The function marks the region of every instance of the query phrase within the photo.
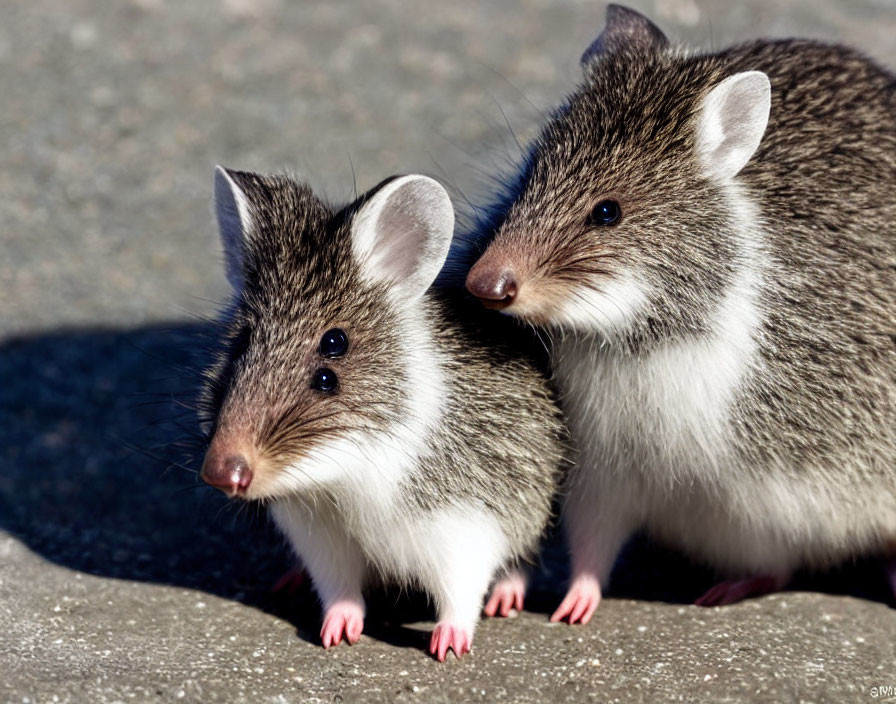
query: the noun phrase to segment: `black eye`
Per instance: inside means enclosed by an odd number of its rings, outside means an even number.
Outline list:
[[[335,392],[338,387],[338,379],[334,371],[325,367],[316,370],[311,381],[311,388],[321,392],[330,393]]]
[[[602,226],[615,224],[621,218],[621,210],[618,202],[611,200],[604,200],[597,204],[588,216],[588,224],[595,226]]]
[[[347,352],[348,340],[344,330],[337,328],[333,328],[324,333],[320,342],[320,354],[327,358],[334,358],[342,356]]]

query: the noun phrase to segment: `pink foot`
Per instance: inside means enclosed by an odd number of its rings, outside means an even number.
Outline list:
[[[499,615],[503,617],[508,617],[512,610],[521,611],[523,607],[524,596],[526,588],[526,578],[520,573],[515,572],[506,575],[495,584],[489,599],[483,609],[485,615],[492,617]]]
[[[347,644],[354,644],[359,640],[363,627],[364,611],[361,605],[352,601],[338,601],[326,610],[321,631],[322,644],[325,649],[341,643],[344,633]]]
[[[895,602],[896,600],[896,556],[888,560],[886,568],[891,589],[892,596]]]
[[[780,590],[786,583],[788,579],[769,575],[762,575],[742,580],[732,580],[721,582],[710,589],[694,602],[699,606],[717,606],[733,604],[746,598],[764,595]]]
[[[587,624],[601,601],[601,590],[599,582],[593,575],[583,574],[575,578],[571,584],[566,596],[550,619],[551,623],[567,620],[569,624]]]
[[[470,652],[472,636],[468,629],[440,621],[436,626],[432,634],[429,648],[429,652],[440,662],[444,662],[449,648],[454,651],[456,657],[460,658],[464,653]]]
[[[271,588],[271,593],[276,593],[284,591],[290,596],[293,596],[306,581],[307,576],[303,568],[297,565],[282,575]]]

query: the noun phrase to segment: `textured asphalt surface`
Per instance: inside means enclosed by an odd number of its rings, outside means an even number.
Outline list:
[[[459,208],[517,151],[508,124],[521,141],[577,78],[577,56],[602,26],[603,5],[591,1],[291,3],[281,0],[190,1],[9,0],[0,11],[0,633],[0,702],[728,701],[865,702],[896,698],[896,619],[879,567],[871,558],[824,576],[803,576],[791,591],[716,610],[687,605],[714,577],[673,553],[639,540],[623,556],[612,592],[587,628],[547,623],[566,571],[562,546],[550,543],[529,609],[515,618],[482,624],[471,657],[439,665],[424,653],[432,615],[420,597],[375,594],[365,636],[357,646],[324,652],[317,644],[318,611],[311,593],[271,595],[268,588],[289,564],[289,556],[262,516],[231,506],[195,480],[196,434],[190,402],[209,329],[204,321],[227,292],[209,209],[213,165],[297,172],[337,200],[396,172],[424,171],[451,184]],[[644,0],[631,3],[657,20],[670,36],[708,47],[757,36],[802,35],[849,42],[896,68],[896,3],[892,0]]]

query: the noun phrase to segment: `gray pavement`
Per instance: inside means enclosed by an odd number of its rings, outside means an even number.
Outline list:
[[[557,538],[547,548],[529,611],[509,620],[483,623],[470,658],[439,665],[424,654],[430,615],[423,599],[390,593],[374,595],[367,633],[357,646],[324,652],[316,643],[318,610],[307,588],[288,598],[267,589],[290,562],[280,540],[260,515],[231,506],[195,481],[196,434],[190,399],[210,328],[204,321],[227,292],[209,209],[213,165],[297,172],[337,200],[394,172],[424,171],[450,183],[459,208],[516,152],[507,122],[522,140],[577,78],[577,56],[602,26],[602,3],[566,1],[289,3],[284,0],[131,0],[7,0],[0,13],[0,702],[666,701],[869,702],[896,690],[896,619],[877,565],[869,559],[826,576],[802,576],[792,591],[720,609],[703,610],[686,604],[712,581],[712,575],[673,553],[639,540],[624,554],[610,597],[587,628],[548,624],[566,568]],[[708,47],[761,35],[800,35],[849,42],[896,68],[896,4],[891,0],[646,0],[630,3],[659,21],[669,35]]]

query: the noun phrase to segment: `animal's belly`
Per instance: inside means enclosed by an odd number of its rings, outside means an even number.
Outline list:
[[[785,573],[804,566],[823,567],[862,553],[881,549],[888,535],[896,535],[896,497],[878,492],[875,497],[868,491],[864,497],[846,496],[844,492],[824,490],[820,484],[770,469],[766,475],[741,476],[724,484],[693,485],[650,496],[651,504],[646,510],[646,527],[650,533],[721,570],[733,573]]]
[[[638,502],[631,509],[653,534],[722,570],[783,572],[803,565],[821,566],[881,546],[896,535],[896,486],[852,463],[862,461],[848,453],[836,458],[814,458],[813,466],[793,466],[801,458],[752,453],[744,438],[733,438],[739,419],[731,415],[742,389],[731,365],[720,369],[710,352],[724,352],[724,347],[702,347],[696,344],[669,349],[644,360],[589,353],[577,348],[564,349],[556,361],[556,370],[574,441],[580,451],[576,473],[609,473],[614,479],[596,484],[623,488],[618,499]]]

